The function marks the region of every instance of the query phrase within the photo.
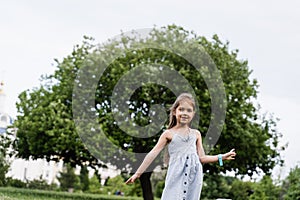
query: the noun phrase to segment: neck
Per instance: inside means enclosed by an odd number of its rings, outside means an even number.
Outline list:
[[[175,127],[175,128],[180,129],[186,129],[190,127],[186,124],[177,124]]]

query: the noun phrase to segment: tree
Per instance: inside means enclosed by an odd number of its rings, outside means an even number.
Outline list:
[[[282,188],[283,190],[284,196],[283,194],[284,199],[289,200],[295,199],[299,199],[300,197],[300,169],[297,165],[295,168],[291,169],[288,176],[287,177],[283,182]]]
[[[147,152],[152,148],[165,128],[167,116],[166,112],[175,99],[179,92],[192,90],[198,103],[197,118],[192,125],[206,137],[206,149],[210,150],[214,146],[211,153],[216,154],[229,150],[233,147],[237,149],[238,155],[235,162],[226,163],[222,169],[216,165],[205,165],[204,170],[212,174],[222,171],[234,171],[238,174],[246,174],[251,175],[261,170],[269,174],[275,165],[282,162],[278,142],[280,135],[276,129],[276,120],[259,114],[259,110],[255,105],[255,99],[257,95],[258,83],[255,79],[250,81],[250,72],[247,61],[239,60],[237,50],[229,51],[229,42],[222,43],[216,34],[212,37],[212,41],[185,30],[181,27],[173,25],[159,29],[153,28],[147,38],[140,38],[138,32],[130,35],[122,34],[120,38],[111,40],[104,44],[97,46],[93,44],[93,40],[86,38],[82,46],[77,45],[71,54],[60,62],[56,59],[57,69],[53,75],[43,77],[43,81],[40,87],[25,91],[19,95],[17,106],[19,114],[14,124],[18,131],[14,146],[21,158],[46,158],[50,160],[57,160],[61,159],[74,165],[83,163],[93,166],[100,166],[105,163],[110,163],[125,171],[134,172]],[[153,199],[150,177],[155,166],[162,164],[158,158],[140,178],[143,191],[144,199]],[[225,86],[224,94],[219,86]],[[218,134],[222,129],[222,135]],[[218,67],[213,68],[214,64]]]
[[[62,190],[67,191],[72,189],[72,190],[76,188],[76,189],[80,188],[79,183],[80,185],[79,181],[80,181],[79,177],[75,174],[74,169],[70,164],[66,164],[64,169],[63,172],[60,173],[58,177],[57,177],[60,183],[60,186]]]
[[[236,181],[236,178],[219,175],[211,175],[205,174],[204,177],[204,181],[201,194],[201,199],[211,199],[226,198],[230,199],[232,196],[230,193],[231,188],[233,181]]]
[[[234,180],[231,186],[231,193],[230,198],[234,199],[235,200],[245,200],[250,198],[254,191],[253,188],[255,183],[253,183],[249,181],[244,181],[246,182],[237,179],[235,180]]]
[[[80,176],[79,174],[80,182],[80,183],[82,191],[87,191],[89,188],[89,174],[88,170],[86,166],[82,166],[80,170]]]
[[[18,128],[17,137],[14,142],[14,147],[19,157],[26,159],[33,158],[33,159],[44,158],[48,160],[52,160],[57,161],[62,159],[66,163],[70,163],[73,167],[89,162],[90,166],[101,166],[98,160],[89,153],[76,133],[74,123],[72,119],[72,92],[73,82],[76,76],[77,71],[91,47],[86,42],[82,47],[76,46],[74,52],[60,63],[57,71],[52,75],[42,77],[42,82],[41,86],[33,89],[22,92],[19,96],[20,102],[16,105],[19,114],[13,125]]]
[[[274,185],[273,181],[271,177],[267,175],[265,175],[254,187],[254,193],[250,196],[250,200],[265,200],[263,199],[270,200],[276,200],[281,198],[279,198],[280,194],[280,187],[275,185]]]
[[[102,192],[100,190],[101,184],[99,179],[95,173],[89,180],[89,188],[88,192],[91,193],[98,193]]]

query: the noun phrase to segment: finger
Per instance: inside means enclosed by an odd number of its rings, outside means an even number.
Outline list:
[[[229,151],[231,152],[235,152],[235,149],[234,148]]]
[[[131,178],[129,179],[125,182],[127,184],[132,183],[132,179]]]

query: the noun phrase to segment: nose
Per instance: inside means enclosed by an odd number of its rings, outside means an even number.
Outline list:
[[[183,110],[182,113],[182,114],[187,115],[188,114],[187,110]]]
[[[187,117],[188,115],[189,114],[185,111],[183,111],[182,114],[182,116]]]

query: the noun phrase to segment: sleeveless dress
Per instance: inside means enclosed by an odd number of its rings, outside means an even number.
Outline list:
[[[195,131],[191,131],[189,136],[184,137],[179,134],[174,132],[172,140],[168,145],[169,159],[169,165],[165,182],[165,187],[162,194],[161,200],[199,200],[201,192],[202,187],[203,177],[202,165],[200,162],[199,157],[197,153],[196,142],[197,139]]]

